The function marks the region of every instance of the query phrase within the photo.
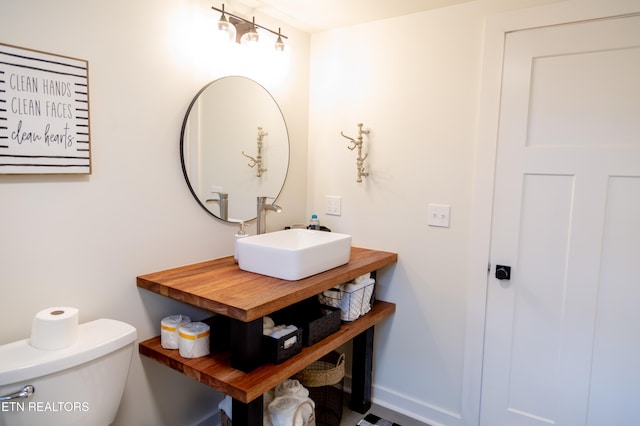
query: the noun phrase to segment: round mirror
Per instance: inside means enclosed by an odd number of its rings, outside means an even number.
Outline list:
[[[184,120],[181,133],[181,159],[184,175],[191,192],[200,205],[208,212],[219,219],[231,222],[249,221],[256,218],[256,196],[277,197],[282,189],[287,174],[289,161],[289,137],[282,112],[272,96],[264,87],[250,79],[238,76],[230,76],[218,79],[208,84],[197,94],[189,107]]]

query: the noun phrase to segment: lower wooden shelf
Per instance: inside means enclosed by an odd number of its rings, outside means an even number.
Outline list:
[[[303,369],[318,359],[347,342],[394,313],[396,308],[395,304],[376,300],[370,312],[353,322],[343,324],[340,330],[312,346],[303,348],[301,353],[278,365],[270,364],[265,364],[248,373],[243,372],[230,366],[230,354],[226,352],[213,354],[209,356],[193,359],[182,358],[176,350],[169,350],[162,348],[159,336],[139,343],[139,353],[220,391],[243,403],[249,403],[277,385]]]

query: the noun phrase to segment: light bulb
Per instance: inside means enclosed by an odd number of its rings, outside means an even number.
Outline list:
[[[275,47],[276,51],[280,52],[284,51],[285,47],[284,41],[282,39],[280,32],[280,27],[278,30],[278,37],[275,43]]]
[[[217,24],[219,32],[226,34],[231,41],[235,41],[236,37],[236,29],[234,25],[228,20],[224,12],[223,12]]]
[[[242,45],[249,46],[254,46],[258,44],[259,39],[259,35],[256,29],[255,22],[255,17],[253,17],[251,28],[244,34],[242,36],[240,41]]]
[[[241,36],[241,44],[244,45],[254,45],[258,43],[259,41],[259,35],[254,26],[251,30]]]

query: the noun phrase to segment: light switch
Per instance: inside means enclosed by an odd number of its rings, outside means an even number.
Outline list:
[[[450,227],[450,205],[430,204],[429,203],[427,212],[428,216],[428,225],[438,227]]]
[[[341,214],[341,196],[325,196],[325,214],[329,215],[340,216]]]

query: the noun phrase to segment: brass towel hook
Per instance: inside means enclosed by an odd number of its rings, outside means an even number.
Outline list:
[[[261,177],[263,173],[267,171],[267,169],[263,167],[262,152],[263,138],[269,134],[263,131],[261,127],[257,127],[258,131],[257,142],[257,154],[256,158],[249,155],[242,151],[242,155],[243,155],[251,160],[247,165],[252,168],[258,165],[257,172],[257,176]]]
[[[356,160],[357,170],[357,182],[360,183],[362,182],[362,177],[369,176],[369,173],[365,171],[364,162],[367,157],[368,157],[368,153],[362,155],[363,138],[363,134],[369,135],[369,130],[362,130],[363,123],[358,123],[358,135],[357,139],[352,138],[346,135],[341,130],[341,135],[347,139],[350,140],[350,144],[347,148],[352,151],[357,148],[357,156]]]

